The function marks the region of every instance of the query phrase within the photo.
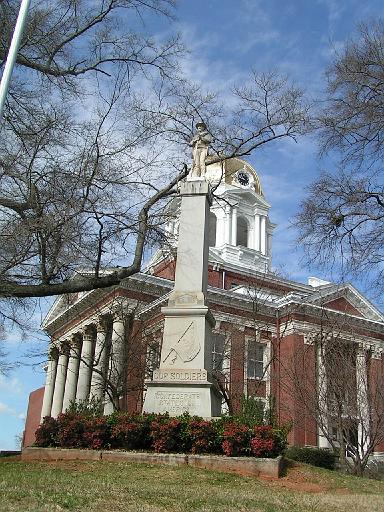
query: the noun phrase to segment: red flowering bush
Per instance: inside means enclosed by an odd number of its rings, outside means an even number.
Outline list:
[[[153,415],[123,414],[116,416],[116,421],[111,430],[111,443],[113,447],[124,448],[129,450],[138,449],[149,449],[151,444],[150,430],[151,422],[155,416]]]
[[[267,426],[258,426],[254,427],[252,437],[250,441],[251,454],[257,457],[266,457],[268,458],[277,456],[282,452],[286,445],[286,435],[283,430],[275,429],[269,425]]]
[[[229,423],[224,426],[222,449],[225,455],[230,456],[240,456],[249,455],[250,429],[245,425],[238,424],[234,423]]]
[[[271,455],[275,447],[273,439],[268,439],[254,438],[250,440],[251,448],[251,452],[254,456],[259,457],[271,457]]]
[[[188,427],[188,433],[190,444],[190,451],[195,454],[202,453],[211,453],[214,451],[216,434],[211,421],[195,420],[197,421],[191,420]]]
[[[45,416],[41,424],[40,424],[35,433],[35,445],[39,447],[49,447],[57,445],[57,437],[58,427],[57,420],[51,417]]]
[[[180,447],[182,444],[181,436],[182,424],[180,420],[176,418],[169,418],[167,414],[163,416],[159,415],[155,420],[151,422],[151,428],[152,448],[159,453],[163,453],[175,451],[179,451]]]
[[[84,437],[84,432],[85,434],[87,420],[84,416],[74,413],[60,413],[57,419],[58,428],[57,437],[58,444],[60,447],[71,448],[77,448],[86,447],[87,443]]]
[[[97,450],[107,446],[110,444],[110,434],[107,422],[105,417],[95,417],[93,418],[88,418],[84,423],[83,443],[84,447]]]
[[[276,429],[271,426],[257,426],[252,428],[233,419],[223,418],[213,421],[206,421],[199,417],[194,417],[184,414],[177,418],[170,418],[168,414],[129,414],[115,413],[109,416],[99,417],[81,414],[73,411],[58,415],[57,419],[46,417],[36,431],[36,445],[41,447],[56,446],[67,448],[82,448],[99,449],[112,447],[130,450],[153,450],[160,453],[175,452],[188,453],[223,453],[228,456],[239,456],[274,457],[282,453],[286,446],[287,428]]]

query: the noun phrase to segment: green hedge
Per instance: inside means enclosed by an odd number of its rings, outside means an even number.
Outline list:
[[[333,470],[335,467],[335,461],[336,457],[334,453],[326,449],[303,447],[291,446],[286,449],[285,454],[286,457],[295,461],[300,462],[306,463],[311,465],[328,469]]]

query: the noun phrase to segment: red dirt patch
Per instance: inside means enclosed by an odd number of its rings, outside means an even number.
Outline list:
[[[21,455],[11,455],[13,456],[1,457],[0,458],[0,462],[9,462],[20,461],[21,459]]]
[[[314,478],[314,476],[307,468],[300,466],[295,466],[288,469],[287,476],[281,478],[259,477],[263,481],[274,487],[282,487],[291,490],[310,493],[323,493],[330,490],[330,486],[320,480],[322,478]],[[345,488],[339,488],[332,491],[341,494],[347,494],[351,492]]]

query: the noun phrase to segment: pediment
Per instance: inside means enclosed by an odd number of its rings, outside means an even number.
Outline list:
[[[238,198],[245,202],[254,205],[252,206],[259,205],[268,209],[270,208],[270,204],[266,201],[264,197],[257,194],[250,189],[231,188],[228,194],[229,197],[234,198]]]
[[[321,306],[326,308],[355,316],[358,316],[367,320],[382,322],[384,321],[384,315],[365,297],[354,287],[349,284],[338,285],[332,284],[318,287],[315,291],[306,298],[306,302]]]
[[[52,305],[43,321],[42,326],[43,329],[47,327],[54,319],[59,317],[75,303],[78,299],[78,294],[65,294],[67,295],[62,295],[57,298]]]

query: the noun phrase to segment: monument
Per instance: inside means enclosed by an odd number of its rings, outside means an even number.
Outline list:
[[[215,321],[205,302],[208,277],[208,232],[209,210],[211,203],[210,185],[205,178],[206,169],[205,164],[209,144],[212,140],[204,124],[197,123],[197,132],[190,143],[193,148],[193,167],[186,181],[180,186],[181,210],[174,288],[170,295],[167,306],[161,309],[164,315],[163,341],[159,368],[153,372],[153,379],[148,385],[142,412],[168,413],[174,417],[185,412],[207,418],[221,415],[221,394],[212,380],[212,342],[211,331]]]

